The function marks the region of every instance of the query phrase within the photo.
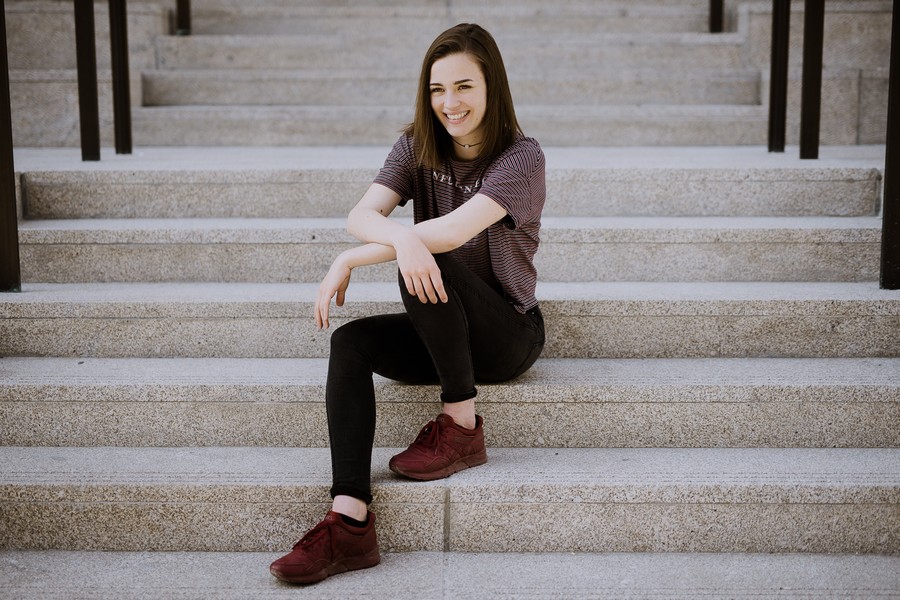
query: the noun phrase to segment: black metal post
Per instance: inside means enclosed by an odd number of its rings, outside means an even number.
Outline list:
[[[710,16],[709,25],[710,33],[721,33],[725,27],[723,25],[724,19],[723,0],[710,0]]]
[[[100,160],[100,138],[95,39],[94,14],[93,0],[74,0],[75,12],[76,50],[79,96],[80,132],[81,136],[82,158],[85,162]]]
[[[790,14],[791,5],[789,0],[774,0],[773,4],[770,82],[769,115],[768,146],[769,152],[785,152],[785,140],[788,84],[789,48]]]
[[[0,0],[0,55],[0,292],[14,292],[21,291],[21,280],[18,239],[18,217],[16,204],[15,179],[9,85],[9,75],[4,0]]]
[[[800,159],[817,159],[819,152],[819,138],[820,128],[824,30],[824,0],[805,0],[801,111],[800,152]]]
[[[176,35],[191,35],[191,5],[190,0],[177,0],[176,17]]]
[[[132,134],[130,104],[130,85],[128,51],[126,0],[109,0],[110,35],[114,115],[115,145],[117,154],[132,154]]]
[[[886,154],[883,191],[883,215],[881,273],[880,285],[883,289],[900,290],[900,0],[894,0],[893,7],[889,80],[888,112],[886,138]]]

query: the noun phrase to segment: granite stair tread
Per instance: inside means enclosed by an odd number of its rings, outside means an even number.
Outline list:
[[[373,459],[373,476],[376,486],[425,489],[444,488],[461,497],[478,495],[478,486],[498,488],[493,501],[520,496],[526,487],[563,486],[601,497],[615,497],[622,502],[639,502],[638,497],[616,496],[631,484],[644,499],[661,499],[670,494],[701,498],[720,485],[712,495],[750,501],[798,502],[821,493],[828,497],[828,502],[868,503],[900,503],[900,448],[798,449],[768,448],[576,448],[489,448],[489,467],[470,469],[443,480],[424,483],[402,479],[388,471],[386,461],[397,448],[378,448]],[[330,485],[330,465],[328,448],[192,447],[187,448],[47,447],[4,447],[0,447],[3,463],[12,467],[0,474],[2,485],[63,486],[147,485],[212,487],[251,484],[262,487],[301,486],[323,487]],[[548,490],[547,499],[566,497],[566,492]]]
[[[515,554],[444,552],[383,553],[379,567],[329,579],[312,588],[284,585],[271,578],[266,566],[283,553],[277,552],[214,553],[80,552],[6,552],[0,556],[0,570],[10,596],[26,600],[68,600],[75,597],[108,600],[215,597],[223,600],[319,598],[394,598],[398,600],[491,600],[495,598],[539,599],[554,598],[599,598],[691,600],[719,597],[747,600],[762,598],[820,599],[875,598],[889,599],[900,597],[900,557],[802,554],[599,553],[549,553]],[[458,581],[470,581],[472,585],[459,586]]]
[[[900,359],[754,359],[540,359],[530,371],[512,383],[479,385],[478,409],[489,425],[485,434],[491,447],[752,447],[900,447],[900,433],[892,425],[900,416]],[[188,446],[243,445],[314,447],[327,445],[324,429],[324,393],[327,359],[119,359],[10,357],[0,360],[1,420],[7,431],[3,445],[52,446]],[[375,388],[379,404],[376,446],[400,446],[439,410],[437,386],[403,385],[375,376]]]
[[[191,218],[238,217],[271,218],[325,217],[343,218],[369,185],[388,152],[389,146],[318,147],[189,148],[138,148],[132,158],[107,154],[102,162],[79,163],[76,151],[61,149],[16,149],[16,159],[24,191],[27,218]],[[862,216],[876,214],[883,161],[883,147],[839,148],[824,147],[820,161],[800,161],[793,150],[779,156],[754,148],[565,148],[544,146],[547,163],[547,198],[545,216],[726,216],[811,215]]]
[[[768,598],[844,599],[849,598],[897,598],[900,587],[900,557],[804,554],[616,553],[549,553],[515,554],[440,552],[384,553],[379,567],[329,579],[311,588],[280,584],[268,574],[267,565],[283,553],[156,553],[32,551],[0,553],[0,572],[9,595],[24,600],[67,600],[81,597],[104,600],[173,598],[269,599],[342,598],[393,598],[397,600],[595,598],[698,600],[713,596],[745,600]],[[472,585],[459,586],[458,581],[471,581]]]
[[[863,401],[900,403],[900,358],[868,358],[640,359],[540,359],[527,373],[512,382],[480,385],[479,400],[494,402],[575,402],[598,401],[643,402],[745,402],[766,399],[773,401],[829,401],[828,391],[855,388]],[[319,395],[325,383],[327,358],[264,359],[260,358],[123,358],[7,357],[0,359],[0,384],[5,400],[24,402],[43,401],[90,401],[99,393],[114,401],[166,401],[167,388],[193,388],[219,401],[256,402],[324,401]],[[389,388],[396,401],[411,399],[429,387],[394,383],[377,375],[375,379],[379,388]],[[171,401],[184,401],[173,396]]]
[[[71,314],[97,315],[142,306],[156,306],[159,314],[213,314],[205,311],[215,310],[233,314],[254,314],[262,306],[269,305],[271,314],[278,315],[313,303],[318,285],[313,283],[83,283],[61,284],[32,283],[25,285],[21,294],[0,295],[0,317],[45,316]],[[843,303],[853,304],[861,310],[868,306],[872,314],[894,314],[900,307],[900,299],[894,291],[881,289],[872,282],[539,282],[537,293],[539,301],[560,305],[566,303],[650,303],[690,313],[692,304],[699,305],[695,310],[726,308],[730,304],[738,305],[727,310],[735,311],[740,303],[782,303],[785,310],[824,314]],[[358,282],[348,291],[346,309],[359,302],[399,303],[399,293],[394,283]]]
[[[759,448],[680,449],[676,448],[566,449],[491,448],[486,467],[466,470],[444,480],[424,483],[398,479],[386,469],[387,460],[398,449],[376,448],[373,454],[373,510],[382,515],[380,533],[384,551],[439,550],[483,552],[572,551],[851,552],[889,553],[900,542],[900,449],[785,449]],[[41,548],[122,550],[272,550],[285,547],[298,532],[285,530],[295,514],[301,531],[321,517],[330,485],[330,460],[327,448],[41,448],[1,447],[0,457],[7,467],[0,477],[10,549]],[[92,525],[92,521],[111,510],[126,511],[130,518],[111,525]],[[409,531],[409,513],[419,512],[417,531]],[[26,515],[37,510],[47,516],[38,522]],[[527,517],[540,510],[541,526]],[[853,519],[852,531],[840,524]],[[214,534],[228,527],[228,535]]]
[[[399,70],[377,72],[354,70],[278,69],[229,70],[223,69],[146,70],[142,73],[144,106],[191,105],[339,105],[364,103],[374,106],[394,105],[400,96],[412,97],[415,93],[416,76]],[[590,97],[597,104],[760,104],[760,76],[757,69],[666,69],[638,68],[626,70],[595,69],[590,72],[553,72],[541,77],[523,74],[511,81],[512,91],[519,107],[536,104],[578,105]]]
[[[352,237],[346,233],[346,218],[206,218],[199,217],[171,219],[113,218],[24,220],[19,227],[26,243],[73,243],[81,237],[85,243],[161,243],[194,240],[198,243],[241,241],[248,243],[267,241],[274,243],[352,241]],[[745,237],[739,232],[753,232],[763,230],[781,231],[787,239],[810,231],[829,232],[853,231],[880,232],[882,218],[877,216],[837,217],[832,216],[764,217],[691,216],[677,217],[578,216],[574,217],[542,217],[542,240],[557,241],[561,237],[571,237],[576,232],[584,232],[599,240],[646,235],[650,240],[678,236],[679,232],[696,235],[706,231],[717,239],[731,235]],[[880,241],[880,235],[873,237],[869,232],[858,241]],[[321,234],[322,238],[310,238],[310,232]]]
[[[680,280],[685,281],[877,281],[882,226],[880,217],[546,217],[542,219],[541,250],[534,261],[542,281]],[[346,220],[333,218],[195,219],[90,219],[25,221],[19,232],[23,280],[47,282],[104,281],[198,281],[319,282],[336,253],[357,243],[346,231]],[[397,276],[394,262],[356,271],[356,281],[391,281]]]
[[[826,357],[900,356],[900,299],[895,292],[879,289],[877,282],[849,283],[821,282],[546,282],[538,284],[537,294],[549,326],[543,356],[553,358]],[[141,283],[79,284],[26,284],[22,293],[0,297],[0,355],[16,356],[175,357],[327,357],[329,334],[317,331],[312,316],[317,284],[237,283]],[[345,306],[331,310],[333,327],[356,317],[402,311],[396,284],[357,282],[349,289]]]
[[[241,106],[183,106],[137,107],[132,110],[134,137],[143,145],[176,145],[207,146],[244,144],[265,146],[328,145],[353,143],[364,144],[390,144],[396,140],[398,133],[413,118],[409,106],[321,106]],[[551,105],[527,105],[517,108],[517,116],[525,131],[549,145],[587,146],[660,145],[701,145],[714,143],[730,145],[765,144],[767,113],[764,107],[752,105],[657,105],[637,106],[621,105],[599,106],[578,104],[566,106],[564,112]]]
[[[405,72],[416,73],[420,66],[418,53],[394,52],[401,45],[407,51],[412,43],[426,50],[433,37],[433,29],[424,29],[415,39],[408,36],[385,39],[380,31],[356,30],[354,34],[357,43],[350,46],[338,35],[323,33],[301,35],[215,35],[161,36],[156,39],[158,69],[202,68],[253,69],[265,64],[270,68],[342,68],[349,64],[357,67],[406,68]],[[537,70],[557,70],[560,63],[571,69],[581,65],[589,69],[598,64],[614,64],[611,59],[620,60],[620,67],[651,66],[661,68],[667,66],[680,67],[686,64],[707,68],[743,68],[742,47],[745,37],[735,33],[664,33],[649,35],[638,33],[610,33],[601,31],[580,33],[564,36],[537,36],[531,32],[497,35],[497,42],[513,77],[525,64],[532,75]],[[366,41],[379,43],[374,50]]]

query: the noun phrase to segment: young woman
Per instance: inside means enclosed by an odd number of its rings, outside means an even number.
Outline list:
[[[271,573],[286,582],[311,583],[340,572],[374,566],[380,561],[371,504],[370,471],[375,425],[375,401],[372,373],[405,383],[440,383],[442,412],[424,427],[409,448],[390,459],[389,468],[400,476],[429,481],[487,462],[482,418],[475,413],[476,382],[502,382],[523,374],[537,359],[544,345],[543,319],[535,297],[536,273],[532,260],[539,244],[540,219],[545,197],[545,161],[538,142],[523,135],[515,115],[503,61],[492,35],[477,25],[461,24],[440,34],[428,50],[422,66],[414,119],[394,146],[378,176],[348,217],[348,231],[364,243],[339,255],[319,287],[314,316],[319,328],[328,328],[331,300],[342,306],[353,268],[396,260],[404,313],[358,319],[339,328],[332,334],[326,400],[333,469],[332,506],[325,519],[296,544],[292,552],[271,564]],[[387,216],[411,199],[414,206],[414,225],[409,227]]]

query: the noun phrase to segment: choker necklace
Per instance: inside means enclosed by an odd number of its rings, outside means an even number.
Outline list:
[[[481,144],[481,142],[476,143],[472,144],[463,144],[459,142],[454,138],[451,138],[454,142],[455,143],[462,147],[467,149]]]

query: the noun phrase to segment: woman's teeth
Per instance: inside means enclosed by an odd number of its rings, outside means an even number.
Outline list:
[[[448,114],[446,115],[449,121],[457,121],[462,119],[469,114],[469,110],[464,112],[455,114]]]

